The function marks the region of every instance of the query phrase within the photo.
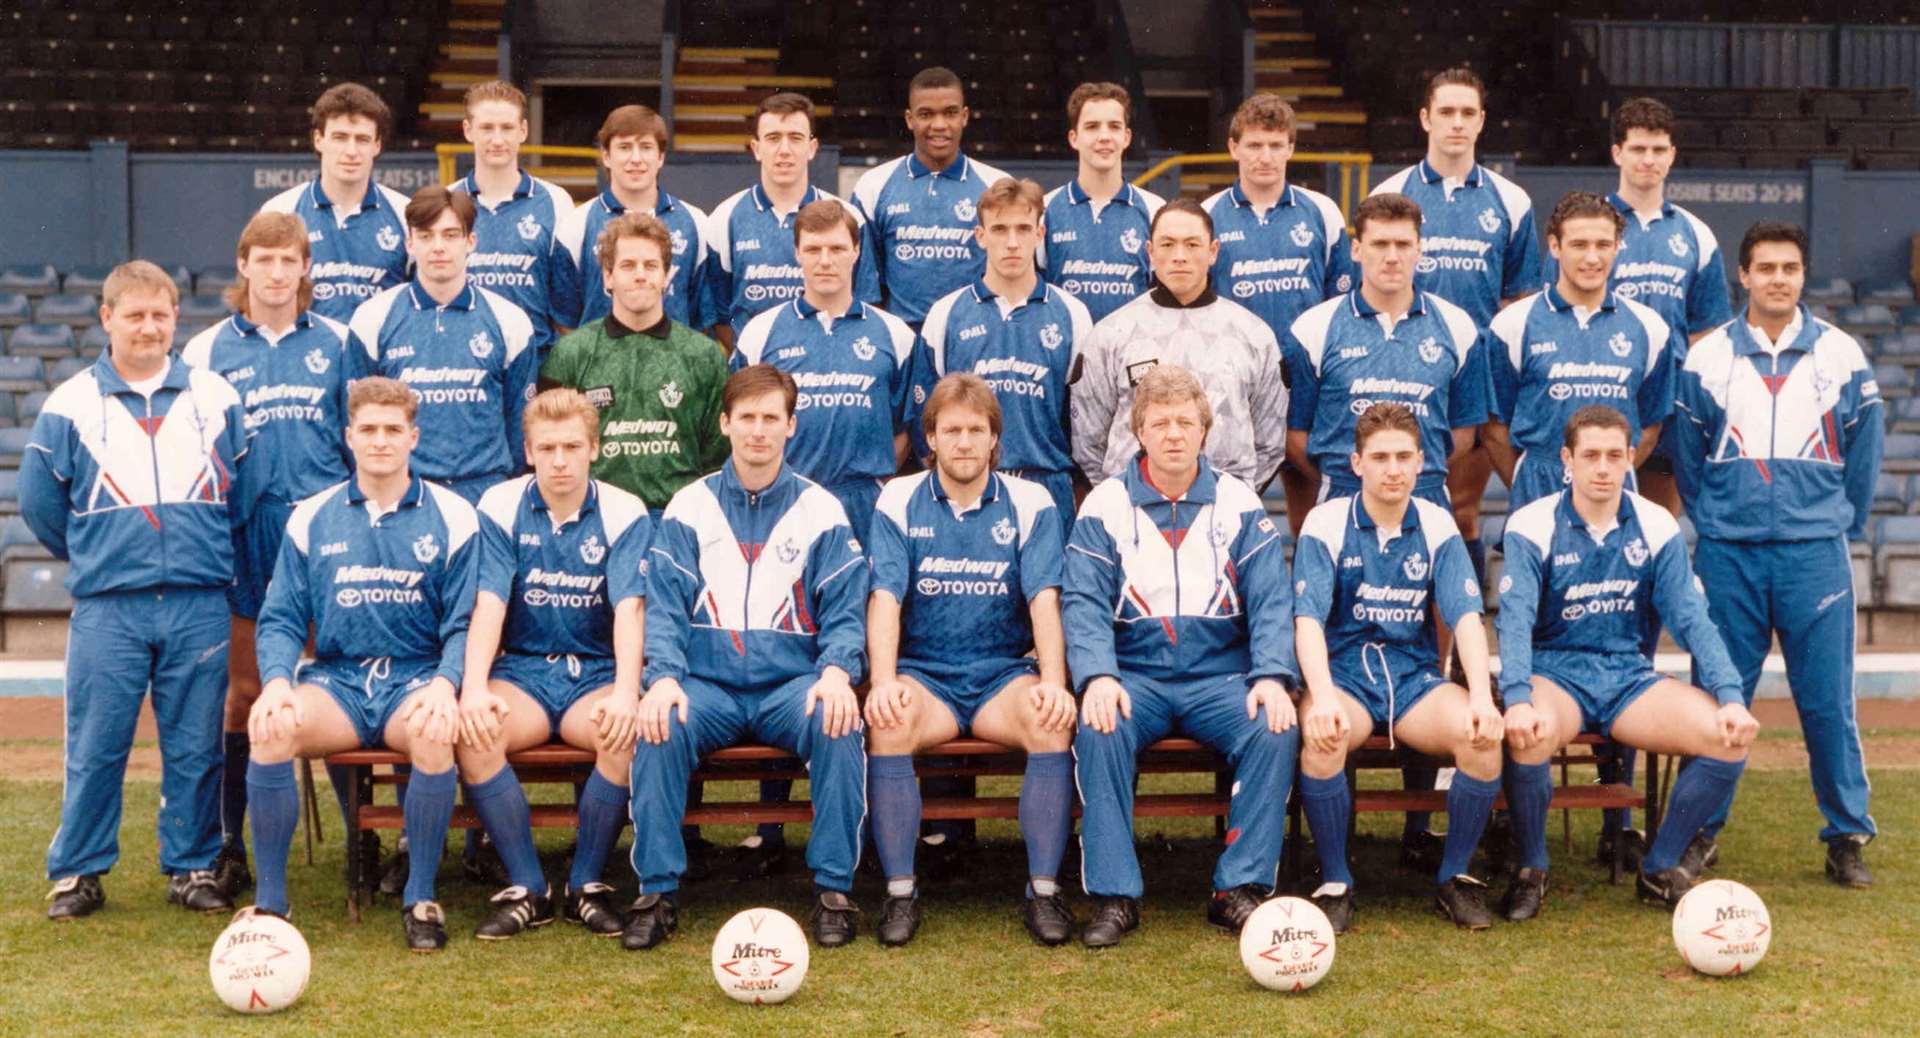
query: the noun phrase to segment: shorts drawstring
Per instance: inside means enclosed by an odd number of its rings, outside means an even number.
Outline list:
[[[363,682],[363,691],[370,700],[374,694],[374,686],[377,681],[383,681],[390,675],[391,663],[391,657],[373,657],[362,659],[360,665],[367,670]]]
[[[566,663],[569,676],[576,679],[580,677],[582,669],[578,656],[574,654],[550,654],[546,656],[546,661],[550,664],[558,663],[564,658]]]
[[[1366,677],[1370,683],[1376,683],[1380,680],[1373,675],[1368,654],[1369,649],[1378,655],[1388,694],[1387,729],[1390,750],[1395,747],[1394,726],[1395,718],[1395,691],[1391,671],[1384,649],[1384,643],[1370,642],[1363,645],[1361,652],[1361,660]]]

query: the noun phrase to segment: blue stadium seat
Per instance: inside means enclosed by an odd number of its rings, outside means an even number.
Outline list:
[[[6,355],[0,357],[0,391],[11,392],[29,392],[46,387],[45,370],[41,360],[34,356]]]
[[[1877,477],[1871,509],[1875,514],[1900,514],[1906,512],[1911,477],[1894,474],[1882,473]]]
[[[62,291],[69,293],[82,293],[97,296],[101,295],[105,280],[112,270],[112,266],[96,265],[87,265],[74,268],[63,277]]]
[[[1915,300],[1914,288],[1905,282],[1891,282],[1873,286],[1861,286],[1859,300],[1864,303],[1877,303],[1895,307],[1913,304]]]
[[[0,293],[0,328],[11,328],[30,322],[32,318],[32,309],[30,300],[24,293],[16,292]]]
[[[1882,336],[1878,339],[1876,356],[1908,358],[1920,358],[1920,330],[1916,330]]]
[[[1888,306],[1878,303],[1868,303],[1840,308],[1838,315],[1838,323],[1854,334],[1871,334],[1892,332],[1896,326],[1894,314]]]
[[[1873,366],[1874,376],[1883,395],[1890,397],[1904,397],[1910,394],[1913,384],[1912,377],[1906,368],[1898,364],[1880,363]]]
[[[0,268],[0,292],[20,292],[32,297],[52,294],[58,290],[59,282],[57,273],[50,264],[17,264]]]
[[[86,327],[98,322],[98,301],[95,296],[88,295],[61,293],[41,298],[35,308],[35,322],[45,324],[62,324],[78,327]]]
[[[1481,520],[1481,540],[1485,550],[1490,554],[1500,550],[1506,518],[1503,514],[1496,516],[1483,516]]]
[[[1810,304],[1815,303],[1833,306],[1845,306],[1855,302],[1855,289],[1847,279],[1836,277],[1807,284],[1803,292],[1803,299]]]
[[[68,563],[47,559],[39,560],[19,559],[4,563],[4,595],[0,597],[0,608],[9,613],[70,613],[74,602],[64,586]]]
[[[185,265],[177,265],[165,271],[175,284],[181,296],[184,297],[192,293],[193,277],[192,273]]]
[[[204,296],[219,296],[238,279],[237,270],[231,266],[222,268],[213,268],[199,272],[194,278],[194,293]]]
[[[31,425],[38,416],[49,394],[48,390],[39,390],[24,395],[18,398],[16,409],[19,423],[23,425]]]
[[[19,473],[17,468],[0,468],[0,513],[11,514],[19,514],[18,496],[18,487]]]
[[[82,333],[79,342],[79,351],[82,356],[91,358],[97,357],[106,351],[109,340],[108,334],[102,326],[96,325],[89,328]]]
[[[73,327],[62,324],[27,324],[14,329],[9,333],[7,350],[9,354],[37,357],[56,357],[74,353],[76,339]]]
[[[1885,440],[1885,455],[1882,466],[1883,472],[1902,473],[1920,472],[1920,435],[1903,433],[1888,434]]]
[[[1877,600],[1886,606],[1910,608],[1920,606],[1920,515],[1902,515],[1877,518],[1871,537],[1873,568],[1880,578],[1882,590]]]
[[[1892,431],[1901,433],[1920,432],[1920,397],[1911,397],[1904,399],[1887,401]]]
[[[85,357],[71,356],[55,360],[51,369],[48,380],[50,385],[56,388],[63,383],[95,363],[94,359]]]
[[[9,556],[24,549],[38,549],[38,554],[45,556],[45,550],[40,547],[37,539],[21,517],[17,516],[10,516],[0,521],[0,554]],[[0,430],[1,434],[13,430]]]
[[[225,317],[230,312],[223,301],[219,296],[193,295],[181,299],[179,321],[182,325],[191,324],[197,327],[205,327]]]
[[[1905,328],[1920,329],[1920,305],[1907,305],[1902,307],[1896,315],[1900,324]]]

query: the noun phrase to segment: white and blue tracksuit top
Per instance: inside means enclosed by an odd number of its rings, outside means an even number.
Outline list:
[[[1509,426],[1512,445],[1520,457],[1511,496],[1515,507],[1560,490],[1566,478],[1559,456],[1567,420],[1582,406],[1603,404],[1623,414],[1630,426],[1630,445],[1637,445],[1644,429],[1666,421],[1672,409],[1672,370],[1685,344],[1653,310],[1608,291],[1598,309],[1590,312],[1572,305],[1552,285],[1510,304],[1495,317],[1490,329],[1489,353],[1496,419]]]
[[[151,399],[130,388],[105,356],[52,391],[36,420],[22,456],[18,488],[22,516],[39,541],[57,558],[71,561],[66,586],[76,598],[121,591],[169,588],[224,588],[233,581],[233,533],[251,513],[242,460],[251,450],[239,394],[216,374],[172,360]]]
[[[1491,389],[1485,345],[1478,326],[1463,309],[1428,292],[1416,292],[1410,310],[1398,322],[1369,305],[1359,289],[1311,307],[1289,327],[1282,343],[1290,382],[1289,429],[1309,432],[1308,453],[1324,478],[1344,484],[1357,483],[1348,457],[1354,450],[1353,430],[1359,415],[1376,402],[1396,402],[1406,405],[1419,421],[1424,462],[1420,478],[1422,486],[1444,483],[1454,429],[1477,426],[1489,416]]]
[[[1066,290],[1083,303],[1096,322],[1150,289],[1152,278],[1147,246],[1152,219],[1165,202],[1160,196],[1128,183],[1107,202],[1098,204],[1074,180],[1045,194],[1043,235],[1035,260],[1045,282]]]
[[[786,462],[806,477],[830,487],[853,478],[884,479],[899,470],[893,440],[917,417],[912,382],[918,335],[900,318],[857,299],[845,314],[835,317],[810,305],[803,297],[755,316],[738,336],[729,366],[731,372],[756,363],[768,363],[791,374],[798,386],[797,429],[786,450]]]
[[[283,191],[263,204],[261,211],[290,213],[299,217],[307,227],[312,263],[309,275],[313,284],[312,310],[337,321],[348,321],[356,308],[383,290],[407,281],[410,260],[405,247],[407,234],[404,212],[409,200],[397,191],[371,181],[359,205],[349,209],[333,204],[316,179]]]
[[[521,309],[533,325],[533,343],[537,348],[552,340],[555,316],[551,301],[561,262],[554,245],[559,221],[575,207],[570,195],[557,185],[523,172],[511,197],[491,207],[481,199],[480,191],[472,176],[456,181],[449,189],[469,193],[476,205],[476,249],[467,257],[468,282],[493,291]]]
[[[1220,249],[1211,271],[1215,289],[1262,317],[1279,337],[1300,314],[1315,305],[1356,288],[1360,281],[1344,219],[1336,203],[1323,194],[1291,184],[1285,186],[1277,203],[1260,213],[1236,183],[1206,199],[1202,204],[1211,216]]]
[[[929,394],[940,378],[955,372],[970,372],[983,378],[993,389],[1003,412],[1000,465],[1007,469],[1065,472],[1074,467],[1068,430],[1068,377],[1093,328],[1089,309],[1067,291],[1037,280],[1033,292],[1022,302],[997,296],[980,280],[935,302],[922,328],[923,347],[918,353],[917,393]],[[924,454],[920,423],[913,422],[915,442]]]
[[[393,509],[379,514],[353,479],[301,501],[292,513],[257,625],[256,648],[263,682],[281,678],[291,681],[312,623],[316,660],[439,660],[435,674],[459,689],[478,569],[477,514],[459,494],[415,476]]]
[[[1357,660],[1368,646],[1377,646],[1397,662],[1388,669],[1395,674],[1411,667],[1439,667],[1433,619],[1436,613],[1450,629],[1484,607],[1472,564],[1450,512],[1420,497],[1411,497],[1399,529],[1383,530],[1364,506],[1362,495],[1357,494],[1320,503],[1305,518],[1295,552],[1294,569],[1297,614],[1322,622],[1330,661]]]
[[[611,308],[596,247],[607,224],[627,211],[609,189],[562,214],[554,233],[552,319],[558,325],[575,329],[607,315]],[[660,188],[652,215],[668,228],[672,255],[662,296],[665,312],[671,319],[700,331],[711,326],[716,320],[702,308],[700,285],[708,253],[705,212]]]
[[[505,652],[539,655],[567,654],[607,658],[614,656],[614,608],[625,599],[644,597],[652,524],[644,504],[637,496],[598,480],[591,481],[578,515],[566,519],[553,515],[531,474],[491,486],[478,503],[479,531],[478,589],[498,597],[507,607],[500,646]]]
[[[947,681],[969,685],[969,691],[983,691],[970,679],[989,680],[1035,647],[1028,603],[1044,590],[1062,585],[1062,529],[1051,495],[1038,483],[990,472],[983,496],[973,507],[960,512],[936,473],[922,472],[894,479],[881,491],[870,535],[873,590],[888,592],[901,606],[900,658]]]
[[[1467,311],[1477,326],[1486,327],[1502,301],[1539,289],[1543,282],[1541,255],[1530,198],[1516,183],[1476,164],[1461,182],[1449,185],[1425,159],[1377,184],[1370,195],[1392,192],[1404,194],[1421,206],[1420,257],[1416,269],[1416,289],[1435,294]]]
[[[1000,170],[962,155],[938,173],[928,169],[913,153],[872,168],[859,178],[853,192],[854,204],[865,219],[862,252],[872,257],[888,311],[917,326],[935,300],[983,276],[986,256],[973,237],[977,219],[976,201],[989,186],[1007,176]]]
[[[179,355],[188,365],[218,374],[240,394],[254,451],[242,474],[254,500],[269,500],[292,504],[349,477],[354,463],[343,436],[347,421],[347,388],[351,381],[366,374],[368,358],[344,324],[310,311],[301,313],[287,332],[277,338],[238,312],[190,339]]]
[[[385,291],[356,311],[349,327],[369,355],[371,374],[399,379],[419,396],[420,441],[412,456],[412,468],[420,477],[440,481],[461,481],[484,477],[503,478],[524,466],[522,411],[533,394],[539,360],[531,346],[532,324],[519,308],[491,291],[468,284],[452,302],[441,306],[415,281]]]
[[[1144,453],[1117,476],[1098,484],[1083,502],[1068,544],[1063,612],[1070,670],[1078,690],[1098,676],[1118,676],[1122,669],[1156,680],[1188,681],[1244,672],[1250,680],[1265,678],[1292,681],[1297,675],[1293,643],[1293,606],[1280,532],[1252,487],[1202,458],[1196,480],[1178,500],[1169,500],[1147,477]]]
[[[796,256],[792,219],[799,209],[820,199],[839,201],[836,196],[809,185],[795,209],[780,213],[759,183],[722,201],[708,216],[709,256],[702,278],[702,310],[714,324],[727,324],[737,335],[751,318],[766,310],[802,297],[805,277]],[[856,299],[878,304],[881,294],[873,255],[863,248],[854,271]],[[864,218],[854,205],[843,206],[863,226]]]
[[[1636,301],[1657,313],[1679,335],[1676,358],[1684,355],[1687,338],[1725,323],[1732,315],[1725,262],[1716,237],[1707,224],[1689,211],[1666,201],[1651,219],[1644,219],[1616,192],[1607,198],[1626,221],[1621,243],[1608,284],[1615,297]],[[1549,257],[1544,260],[1543,279],[1550,284],[1558,280],[1558,264]]]
[[[1701,682],[1721,704],[1742,702],[1742,684],[1709,614],[1703,593],[1691,567],[1677,521],[1662,507],[1629,491],[1622,494],[1615,527],[1598,537],[1574,509],[1569,490],[1540,498],[1512,513],[1505,528],[1499,614],[1496,619],[1502,666],[1499,680],[1506,705],[1531,701],[1535,660],[1556,671],[1647,669],[1651,664],[1639,646],[1652,644],[1663,622],[1693,655]]]
[[[1814,318],[1803,305],[1795,322],[1783,331],[1784,347],[1770,354],[1749,330],[1746,311],[1692,346],[1678,374],[1673,427],[1676,476],[1690,516],[1702,537],[1733,541],[1787,541],[1863,536],[1884,447],[1883,406],[1878,384],[1858,343],[1840,329]]]
[[[868,563],[837,499],[784,464],[772,484],[753,492],[740,485],[731,459],[718,471],[680,489],[660,516],[650,556],[646,610],[644,684],[649,687],[662,678],[696,677],[736,692],[766,691],[796,678],[837,665],[857,685],[865,673],[865,606],[870,580]]]

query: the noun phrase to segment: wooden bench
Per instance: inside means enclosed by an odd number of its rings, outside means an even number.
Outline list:
[[[373,804],[374,787],[399,781],[393,774],[375,774],[376,766],[405,764],[405,756],[383,748],[333,753],[326,762],[348,770],[347,805],[353,831],[347,835],[345,874],[349,915],[357,922],[361,906],[370,903],[378,872],[378,830],[402,830],[405,821],[400,806]],[[1135,797],[1135,815],[1141,817],[1215,817],[1220,831],[1228,810],[1232,778],[1222,759],[1192,739],[1174,738],[1155,743],[1140,754],[1140,774],[1212,774],[1215,784],[1212,793],[1147,793]],[[692,777],[698,782],[804,779],[807,775],[794,756],[773,747],[741,744],[705,757]],[[1553,805],[1565,809],[1640,807],[1659,803],[1653,789],[1645,795],[1625,785],[1571,785],[1567,768],[1594,760],[1593,748],[1605,740],[1585,735],[1563,755]],[[985,740],[959,739],[931,748],[916,758],[945,758],[937,773],[944,776],[1017,776],[1024,772],[1024,753]],[[811,821],[809,802],[708,801],[689,805],[685,821],[696,826]],[[551,742],[509,756],[522,783],[577,783],[585,779],[594,761],[593,752]],[[1017,796],[982,796],[967,798],[928,798],[923,801],[923,817],[930,819],[1005,819],[1018,817]],[[1355,812],[1445,810],[1445,793],[1441,791],[1355,790]],[[1370,740],[1350,761],[1352,767],[1396,767],[1416,757],[1389,749],[1384,736]],[[535,828],[573,828],[578,822],[573,803],[531,805],[531,821]],[[1290,871],[1297,876],[1301,822],[1297,795],[1291,808]],[[455,829],[481,827],[476,812],[463,804],[455,809],[452,824]],[[1658,776],[1650,760],[1649,774]]]

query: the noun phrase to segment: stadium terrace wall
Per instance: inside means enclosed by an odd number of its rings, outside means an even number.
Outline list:
[[[1920,106],[1920,27],[1818,24],[1775,24],[1732,22],[1688,23],[1652,21],[1575,20],[1569,23],[1574,34],[1586,45],[1607,81],[1622,89],[1640,86],[1739,88],[1840,87],[1844,88],[1911,87]]]

